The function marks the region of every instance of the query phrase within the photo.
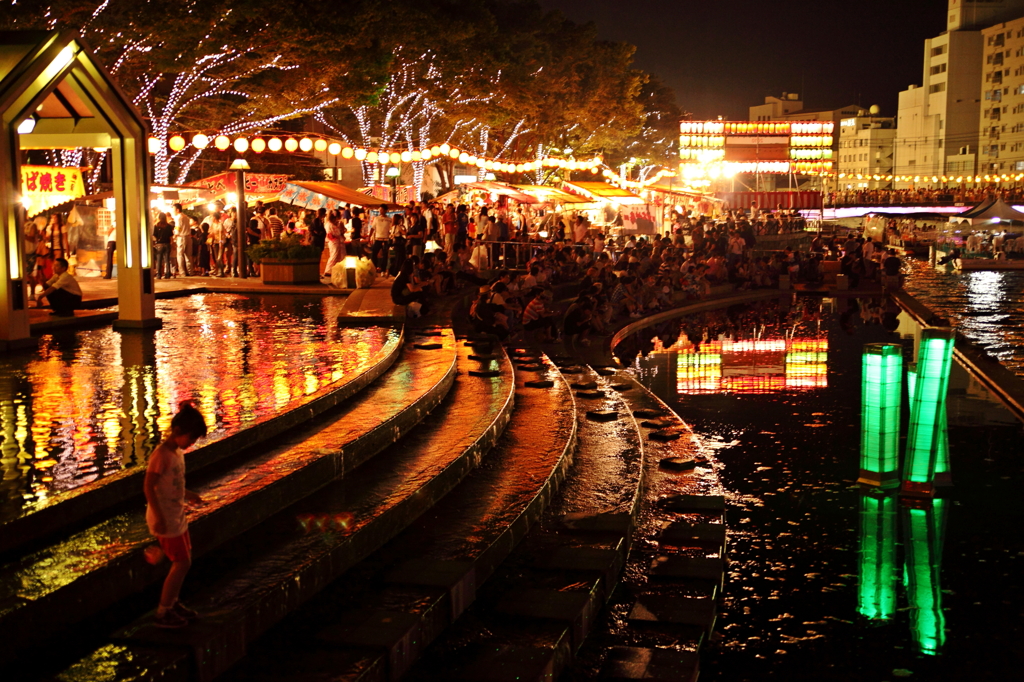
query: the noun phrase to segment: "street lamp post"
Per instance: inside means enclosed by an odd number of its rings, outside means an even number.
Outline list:
[[[386,177],[391,178],[392,192],[392,202],[398,205],[397,196],[397,181],[400,174],[400,170],[398,166],[390,166],[386,172]]]
[[[248,265],[246,261],[245,251],[247,218],[246,213],[246,204],[244,190],[244,172],[250,168],[246,160],[239,158],[232,162],[230,169],[235,171],[235,180],[237,196],[237,213],[235,227],[235,239],[236,243],[235,254],[235,265],[239,278],[247,278]]]

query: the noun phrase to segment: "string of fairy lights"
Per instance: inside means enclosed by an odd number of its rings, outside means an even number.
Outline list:
[[[548,157],[524,161],[494,158],[475,154],[447,143],[428,145],[412,149],[372,149],[329,141],[323,138],[285,136],[253,137],[238,136],[233,139],[226,135],[209,136],[203,133],[195,133],[188,141],[183,134],[176,134],[168,138],[167,145],[174,153],[183,151],[188,145],[199,151],[212,147],[220,151],[232,150],[241,155],[251,150],[256,154],[267,152],[316,152],[328,154],[371,164],[388,164],[429,162],[447,159],[493,172],[512,173],[530,172],[544,168],[557,168],[573,171],[589,171],[596,175],[603,164],[602,156],[579,160]],[[149,137],[148,147],[150,154],[156,154],[163,143],[156,137]]]

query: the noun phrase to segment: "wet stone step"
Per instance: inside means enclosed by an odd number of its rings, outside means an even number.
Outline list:
[[[632,532],[633,520],[629,514],[625,513],[571,513],[563,514],[559,519],[559,524],[567,530],[585,533],[614,534],[626,536]]]
[[[664,469],[671,471],[688,471],[694,469],[698,464],[693,459],[681,457],[662,458],[659,462],[659,466]]]
[[[696,682],[699,674],[699,666],[700,658],[697,652],[663,648],[613,647],[608,650],[604,665],[598,678],[605,682],[622,682],[641,679],[651,682]]]
[[[680,424],[679,420],[670,416],[666,416],[655,419],[648,419],[641,421],[640,425],[643,427],[653,429],[661,429],[669,427],[678,427]]]
[[[693,524],[683,521],[676,521],[663,530],[660,536],[660,543],[680,547],[709,547],[724,550],[727,536],[726,526],[722,524]]]
[[[592,390],[594,391],[577,391],[575,395],[580,398],[590,400],[596,399],[600,399],[605,397],[605,393],[602,391]]]
[[[584,372],[584,370],[577,366],[568,366],[564,367],[559,365],[559,369],[562,374],[580,374]]]
[[[650,576],[661,579],[673,579],[696,580],[712,583],[720,590],[724,588],[725,562],[720,558],[689,557],[666,555],[662,555],[652,559],[650,567]]]
[[[435,350],[443,348],[443,344],[439,343],[414,343],[412,347],[422,350]]]
[[[550,388],[554,387],[555,383],[553,380],[533,380],[529,381],[526,381],[524,385],[530,388],[539,388],[543,389]]]
[[[633,411],[633,416],[642,419],[654,419],[666,416],[666,414],[663,410],[643,409],[638,409]]]
[[[537,568],[561,571],[584,571],[601,573],[606,589],[616,584],[623,567],[625,556],[622,546],[624,542],[618,547],[613,548],[591,547],[562,547],[543,557],[536,564]]]
[[[488,362],[498,360],[500,359],[500,356],[493,354],[471,354],[467,357],[471,360],[483,362]]]
[[[615,410],[591,410],[586,413],[588,419],[600,422],[608,422],[617,420],[620,414]]]
[[[594,372],[601,376],[611,376],[615,375],[616,371],[610,368],[597,367],[594,368]]]
[[[658,504],[666,509],[684,512],[725,512],[725,497],[718,495],[671,495],[659,499]]]
[[[696,627],[702,629],[708,637],[713,629],[716,618],[716,608],[714,600],[703,598],[659,594],[640,598],[630,610],[627,619],[631,624],[664,624]]]
[[[623,392],[627,391],[632,390],[633,386],[626,384],[610,384],[610,388],[618,392]]]
[[[431,675],[424,679],[440,680],[457,680],[461,682],[553,682],[556,678],[556,671],[561,669],[560,660],[565,654],[557,648],[535,647],[495,643],[475,645],[469,648],[466,653],[469,663],[449,671],[445,674]]]
[[[603,604],[602,593],[597,583],[593,583],[588,590],[572,591],[561,591],[549,589],[520,589],[509,592],[499,602],[496,609],[498,613],[513,616],[551,620],[568,623],[571,631],[572,649],[577,651],[589,633]]]
[[[684,431],[673,429],[659,429],[648,434],[648,438],[657,441],[666,441],[677,440],[683,435]]]
[[[577,390],[582,390],[587,391],[596,389],[598,385],[596,381],[589,381],[585,382],[581,382],[571,383],[570,387]]]

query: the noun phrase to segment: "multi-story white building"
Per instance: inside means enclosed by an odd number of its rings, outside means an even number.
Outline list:
[[[967,175],[976,173],[981,123],[983,43],[982,29],[1024,14],[1024,0],[948,0],[947,30],[940,35],[925,41],[922,85],[912,85],[900,94],[893,174],[921,178],[918,182],[900,182],[898,187],[930,183],[930,177]]]
[[[896,131],[895,118],[877,116],[877,107],[872,107],[870,111],[859,111],[857,116],[842,119],[839,128],[839,145],[836,170],[839,175],[839,186],[844,189],[875,189],[892,187],[892,183],[886,177],[892,175],[894,146]]]
[[[983,73],[981,97],[982,104],[979,137],[979,174],[1004,174],[1024,172],[1024,17],[983,29]]]

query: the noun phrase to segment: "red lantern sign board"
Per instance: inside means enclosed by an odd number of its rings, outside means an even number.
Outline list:
[[[26,165],[21,167],[21,199],[29,217],[37,215],[51,208],[71,201],[85,195],[85,188],[80,168],[72,168]]]
[[[246,202],[250,204],[258,200],[268,201],[272,200],[283,190],[287,184],[289,176],[284,174],[274,174],[252,173],[246,172],[244,175]],[[226,199],[226,195],[230,193],[237,193],[235,172],[225,172],[189,183],[185,186],[202,188],[214,195],[203,200],[210,201],[216,199]]]

